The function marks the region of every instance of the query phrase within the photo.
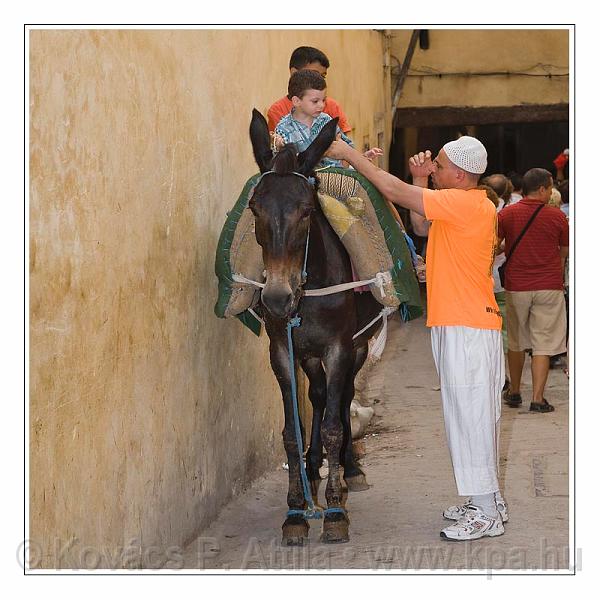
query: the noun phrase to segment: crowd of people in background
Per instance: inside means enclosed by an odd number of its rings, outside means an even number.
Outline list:
[[[555,409],[543,396],[549,368],[562,368],[568,377],[568,313],[569,273],[568,247],[569,181],[562,178],[570,151],[564,150],[554,162],[558,179],[545,169],[532,169],[524,175],[528,182],[524,190],[524,177],[516,172],[489,175],[480,181],[480,187],[485,189],[489,199],[497,208],[499,227],[499,244],[493,267],[494,294],[503,318],[502,337],[507,366],[503,395],[506,405],[517,408],[522,404],[520,389],[522,372],[526,354],[531,356],[533,395],[530,410],[537,412],[551,412]],[[514,253],[506,281],[502,284],[499,271],[512,247]],[[540,203],[543,211],[541,218],[534,218],[522,237],[524,241],[515,243]],[[421,225],[416,235],[428,235]]]

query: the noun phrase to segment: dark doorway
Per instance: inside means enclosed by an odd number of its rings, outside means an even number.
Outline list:
[[[446,142],[466,134],[473,135],[482,141],[488,152],[488,167],[485,174],[500,173],[507,174],[512,171],[522,174],[534,167],[544,168],[555,174],[554,160],[569,144],[569,121],[556,121],[550,122],[518,123],[501,123],[497,124],[418,127],[416,149],[406,149],[404,142],[404,131],[401,127],[396,129],[393,143],[390,149],[390,171],[403,179],[408,175],[407,161],[409,152],[429,148],[435,156]]]
[[[517,123],[477,126],[476,135],[488,149],[488,168],[487,173],[508,173],[512,171],[523,174],[530,169],[536,167],[544,168],[556,174],[553,161],[563,150],[569,146],[569,124],[565,121],[560,122],[532,123]]]

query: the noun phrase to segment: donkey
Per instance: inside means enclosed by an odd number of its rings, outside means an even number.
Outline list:
[[[287,145],[273,158],[267,124],[263,117],[255,108],[250,125],[250,135],[255,159],[262,175],[254,190],[249,206],[255,217],[256,239],[262,250],[266,276],[265,286],[261,295],[261,309],[270,343],[270,361],[283,395],[285,425],[282,435],[289,466],[288,515],[282,527],[284,545],[302,545],[310,528],[302,512],[306,506],[301,478],[300,461],[294,426],[290,364],[286,326],[291,317],[300,317],[300,326],[292,330],[293,351],[309,380],[309,397],[313,410],[310,444],[306,456],[306,470],[315,502],[320,480],[319,469],[322,465],[324,445],[329,465],[329,472],[325,494],[328,508],[325,512],[321,541],[327,543],[349,541],[349,522],[342,493],[341,470],[349,492],[368,489],[365,475],[353,456],[350,420],[350,405],[354,395],[354,379],[367,357],[369,337],[377,331],[377,325],[372,326],[353,341],[354,334],[376,317],[382,308],[370,293],[356,293],[352,290],[324,296],[303,296],[303,290],[318,289],[352,281],[352,271],[349,256],[321,209],[317,198],[318,180],[313,170],[335,138],[337,119],[328,122],[308,148],[297,156],[294,144]]]

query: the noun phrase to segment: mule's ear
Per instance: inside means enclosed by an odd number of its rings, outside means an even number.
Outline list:
[[[312,143],[303,152],[298,155],[298,171],[303,175],[308,176],[319,162],[324,154],[335,139],[336,135],[337,126],[339,118],[336,117],[326,123]]]
[[[254,108],[252,112],[252,117],[249,131],[255,160],[262,174],[269,169],[273,157],[270,140],[267,122],[261,113]]]

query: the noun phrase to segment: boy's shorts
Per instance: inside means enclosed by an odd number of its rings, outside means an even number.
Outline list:
[[[552,356],[566,352],[566,317],[564,295],[562,290],[540,290],[538,291],[523,291],[515,292],[505,291],[508,341],[508,350],[513,351],[522,351],[531,347],[533,355],[545,355]]]

